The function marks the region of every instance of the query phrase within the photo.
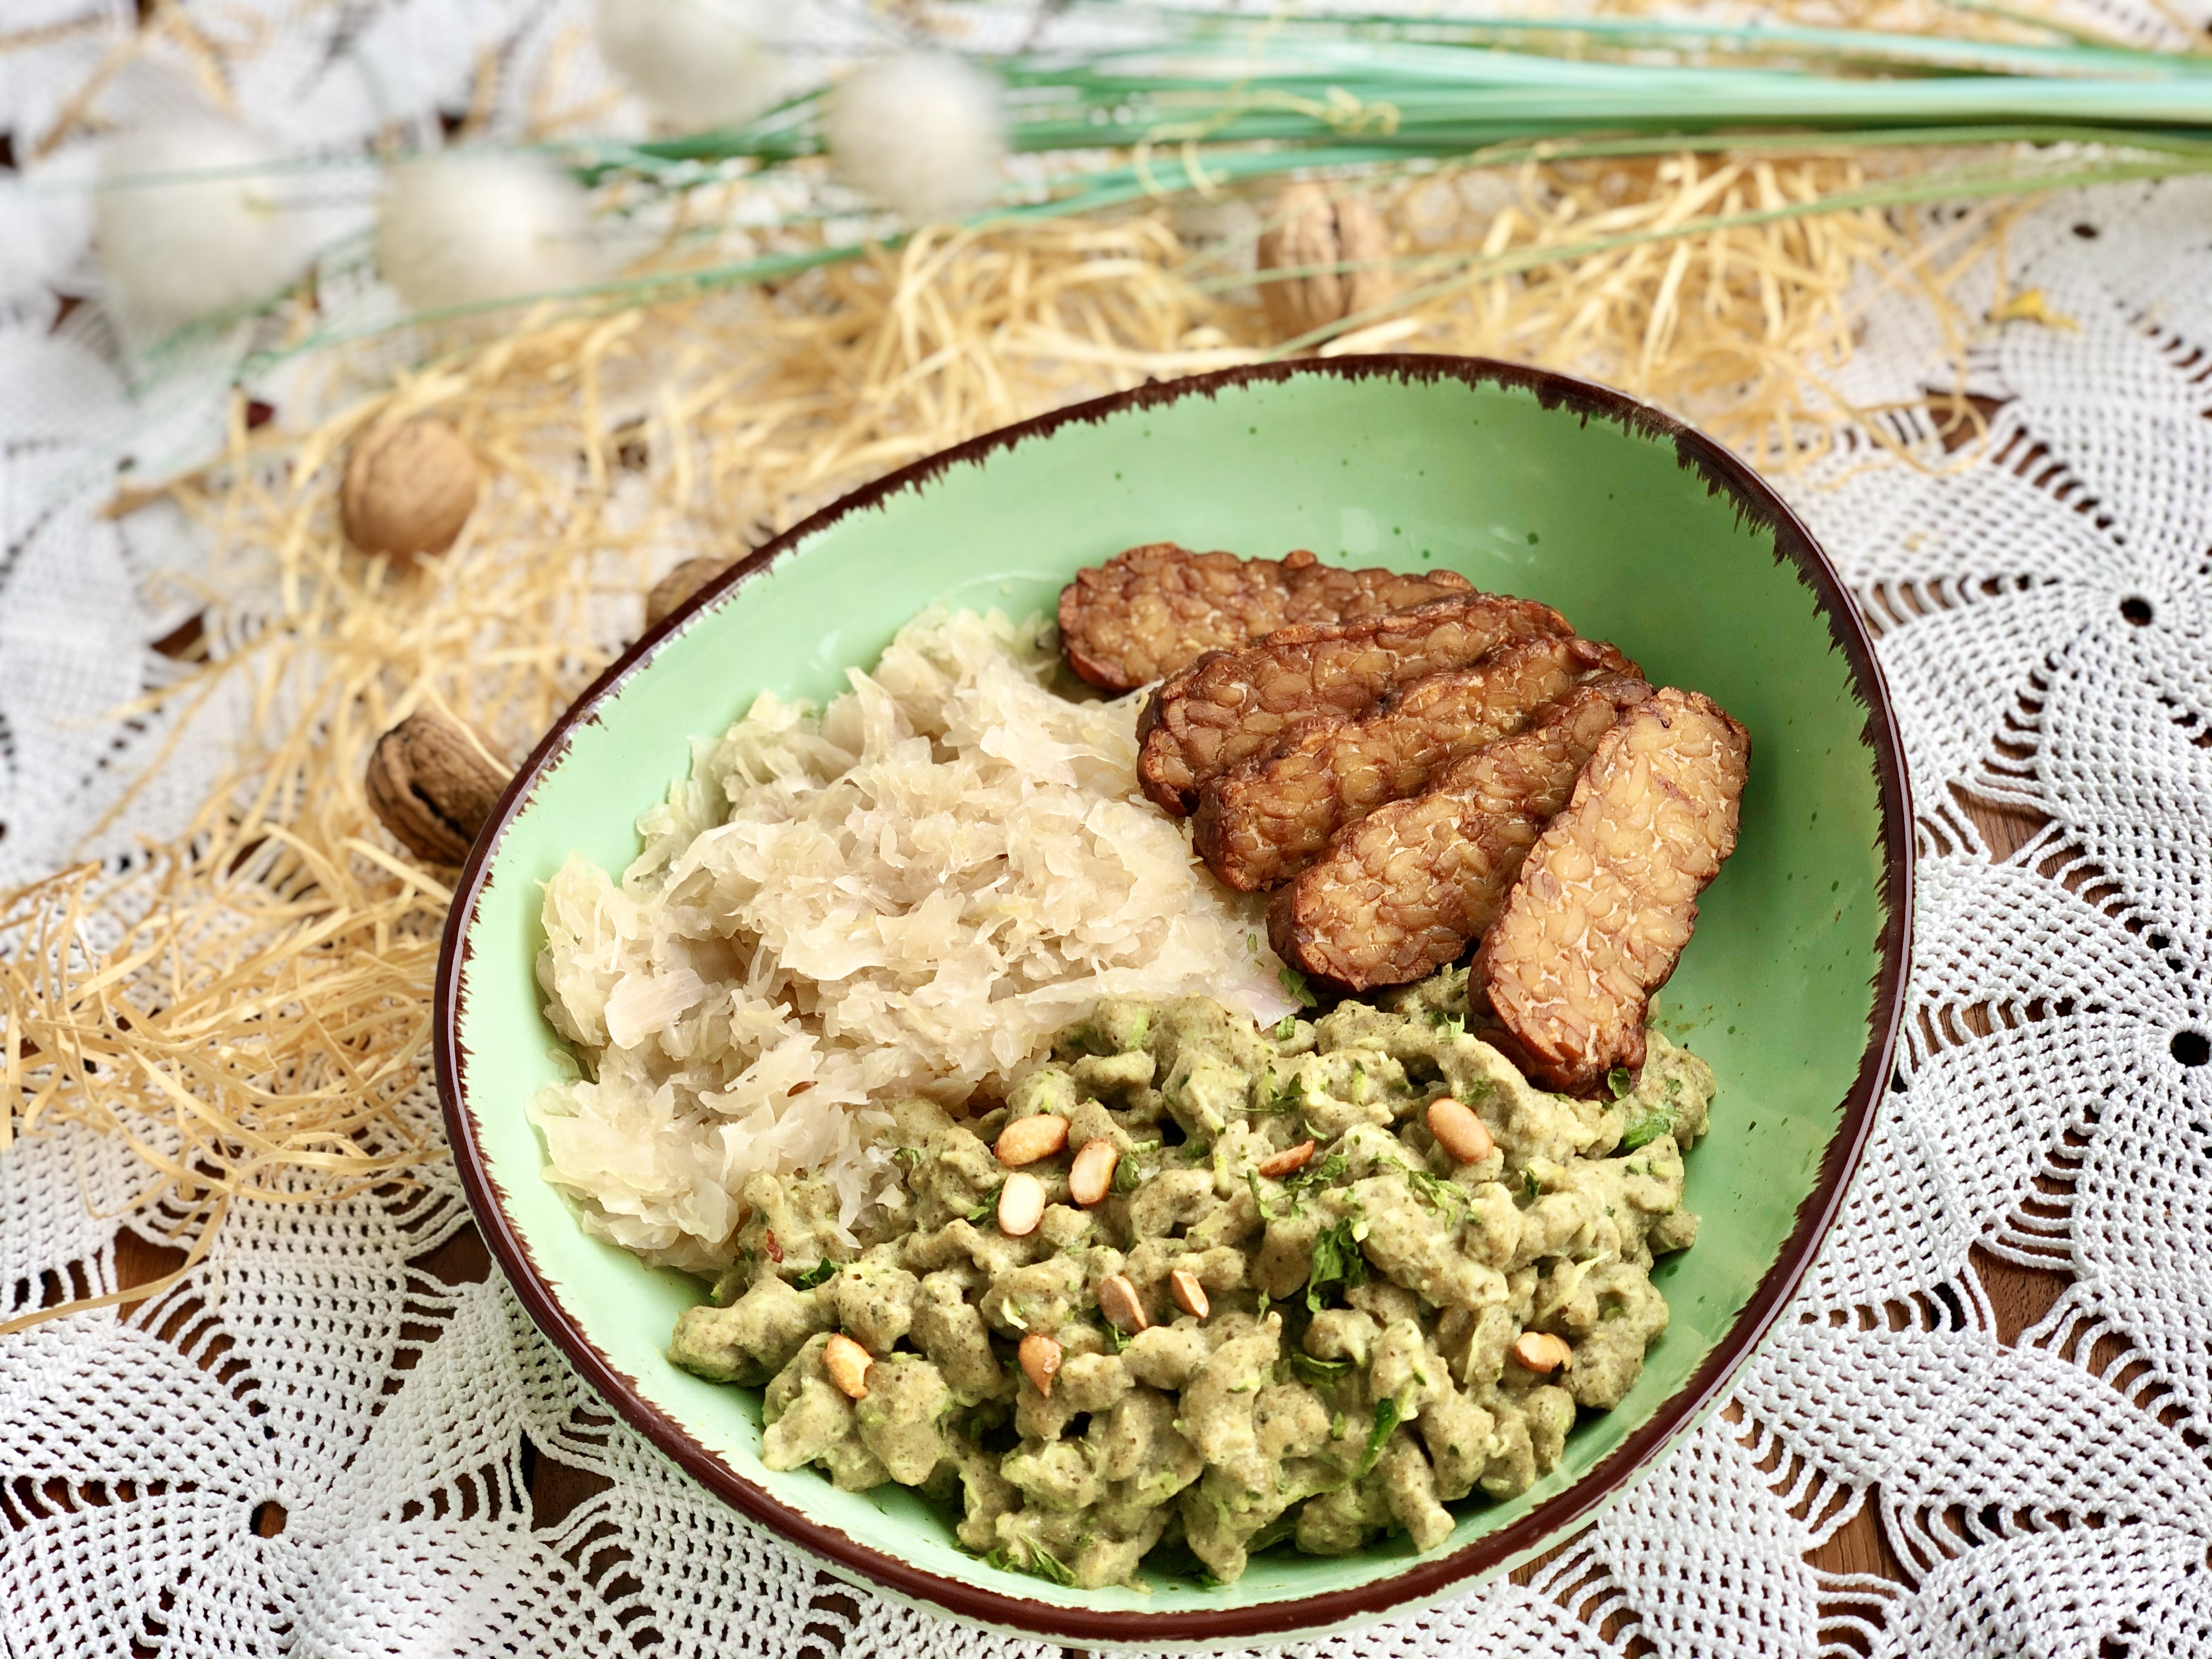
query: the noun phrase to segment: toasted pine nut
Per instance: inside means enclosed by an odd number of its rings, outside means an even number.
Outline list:
[[[1098,1308],[1110,1323],[1126,1334],[1133,1334],[1150,1328],[1150,1322],[1129,1279],[1118,1273],[1107,1276],[1098,1285],[1097,1294]]]
[[[1304,1167],[1312,1158],[1316,1150],[1316,1142],[1310,1139],[1272,1156],[1257,1165],[1257,1173],[1267,1178],[1279,1178],[1293,1173]]]
[[[1067,1119],[1048,1112],[1016,1119],[1003,1127],[994,1146],[994,1155],[1004,1166],[1017,1169],[1054,1154],[1066,1146],[1069,1127]]]
[[[1018,1171],[1007,1177],[1000,1190],[996,1215],[1000,1231],[1011,1237],[1025,1237],[1040,1224],[1047,1200],[1047,1191],[1042,1181],[1027,1172]]]
[[[1187,1269],[1176,1268],[1170,1274],[1170,1285],[1172,1300],[1186,1313],[1203,1322],[1209,1315],[1210,1304],[1205,1291],[1194,1274]]]
[[[1120,1158],[1120,1151],[1110,1139],[1102,1138],[1087,1142],[1075,1155],[1069,1175],[1070,1194],[1078,1205],[1087,1207],[1101,1203],[1109,1194]]]
[[[1018,1346],[1018,1357],[1021,1369],[1042,1397],[1049,1398],[1055,1376],[1062,1364],[1063,1348],[1055,1339],[1042,1334],[1033,1333],[1024,1336]]]
[[[1573,1354],[1569,1345],[1559,1336],[1546,1333],[1523,1332],[1513,1344],[1514,1357],[1526,1369],[1540,1376],[1571,1367]]]
[[[868,1393],[865,1376],[873,1360],[866,1349],[850,1337],[839,1334],[830,1335],[823,1354],[823,1364],[832,1382],[846,1396],[855,1401],[865,1399]]]
[[[1425,1122],[1430,1133],[1451,1158],[1460,1164],[1478,1164],[1490,1156],[1494,1149],[1494,1140],[1486,1124],[1471,1109],[1451,1097],[1443,1097],[1432,1103],[1427,1109]]]

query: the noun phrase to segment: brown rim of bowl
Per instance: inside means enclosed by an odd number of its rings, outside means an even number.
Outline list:
[[[1072,1643],[1224,1643],[1356,1623],[1425,1603],[1536,1551],[1593,1516],[1703,1416],[1785,1307],[1836,1213],[1889,1078],[1910,946],[1913,858],[1909,797],[1895,716],[1856,605],[1803,524],[1743,462],[1705,434],[1615,390],[1566,376],[1480,358],[1394,354],[1265,364],[1144,386],[1008,426],[899,470],[821,510],[732,566],[633,644],[556,721],[507,787],[464,867],[443,935],[434,1006],[434,1068],[446,1125],[465,1191],[490,1250],[536,1323],[625,1419],[702,1485],[749,1516],[838,1568],[902,1596],[991,1626]],[[1067,425],[1311,374],[1342,379],[1503,385],[1675,447],[1680,461],[1774,535],[1777,559],[1789,561],[1820,605],[1867,713],[1865,739],[1875,751],[1882,820],[1884,908],[1871,1036],[1819,1175],[1779,1255],[1731,1326],[1690,1379],[1586,1475],[1513,1522],[1449,1554],[1418,1559],[1403,1572],[1355,1588],[1241,1607],[1148,1613],[1071,1607],[939,1577],[799,1514],[732,1470],[637,1392],[547,1291],[488,1173],[462,1094],[467,1058],[456,1036],[469,923],[503,832],[566,745],[568,735],[649,659],[660,641],[790,550],[842,519],[925,485],[945,471]]]

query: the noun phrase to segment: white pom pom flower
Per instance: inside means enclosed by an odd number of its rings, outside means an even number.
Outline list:
[[[675,125],[690,128],[738,126],[765,111],[775,100],[781,61],[765,42],[769,21],[758,0],[599,0],[596,15],[597,36],[602,56],[659,118]]]
[[[825,124],[830,151],[847,182],[917,225],[963,216],[988,204],[996,186],[1004,144],[999,83],[991,75],[954,56],[921,52],[901,54],[863,66],[839,83],[830,94]]]
[[[266,301],[299,276],[311,254],[304,226],[283,209],[273,167],[281,154],[258,134],[210,116],[162,122],[128,131],[110,143],[103,155],[93,214],[94,243],[119,307],[127,313],[161,325],[186,322]]]
[[[589,200],[582,187],[545,160],[524,155],[456,150],[404,163],[393,170],[380,210],[376,235],[378,266],[386,279],[414,309],[431,311],[557,291],[587,283],[597,271]]]

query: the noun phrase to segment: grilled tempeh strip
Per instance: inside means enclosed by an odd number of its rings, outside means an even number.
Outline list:
[[[1270,940],[1279,957],[1310,975],[1353,992],[1414,981],[1459,957],[1492,922],[1532,845],[1566,801],[1593,750],[1621,715],[1653,695],[1641,679],[1607,677],[1576,688],[1519,735],[1504,738],[1454,763],[1422,794],[1387,804],[1338,834],[1325,854],[1274,896],[1268,915]]]
[[[1431,672],[1469,665],[1500,646],[1539,635],[1571,635],[1573,630],[1556,611],[1533,601],[1472,592],[1428,602],[1414,609],[1352,623],[1285,628],[1243,651],[1208,653],[1173,676],[1153,694],[1139,720],[1139,777],[1148,797],[1173,816],[1182,817],[1195,805],[1200,787],[1242,761],[1273,750],[1303,717],[1363,714],[1383,695]]]
[[[1245,891],[1278,885],[1324,853],[1333,835],[1388,802],[1418,794],[1448,765],[1486,744],[1513,734],[1583,680],[1601,674],[1637,678],[1639,671],[1612,646],[1578,638],[1548,636],[1504,647],[1471,667],[1431,674],[1400,689],[1364,715],[1309,721],[1271,755],[1249,759],[1205,785],[1194,820],[1194,844],[1217,876],[1231,887]]]
[[[1478,954],[1469,984],[1481,986],[1529,1075],[1558,1090],[1589,1094],[1613,1068],[1642,1065],[1649,996],[1667,981],[1694,928],[1698,896],[1734,848],[1750,743],[1745,730],[1703,695],[1667,688],[1627,714],[1601,741],[1566,806],[1536,842]]]
[[[1208,650],[1239,648],[1285,625],[1348,621],[1404,609],[1472,588],[1465,578],[1452,571],[1412,574],[1378,568],[1352,570],[1324,565],[1310,550],[1295,550],[1282,560],[1244,559],[1225,550],[1197,554],[1170,542],[1131,548],[1098,567],[1083,568],[1061,592],[1057,613],[1061,641],[1072,669],[1085,681],[1111,691],[1128,690],[1182,668]]]

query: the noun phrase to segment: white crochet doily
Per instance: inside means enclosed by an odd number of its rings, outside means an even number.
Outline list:
[[[1917,954],[1900,1069],[1842,1221],[1776,1339],[1736,1383],[1734,1401],[1529,1584],[1495,1583],[1443,1610],[1322,1644],[1341,1654],[2184,1654],[2212,1652],[2212,184],[2111,189],[2045,205],[2012,238],[2008,277],[2070,324],[2009,323],[1977,348],[1970,390],[1996,409],[1991,450],[1954,471],[1923,404],[1935,336],[1905,301],[1878,301],[1841,389],[1857,406],[1904,409],[1885,436],[1928,465],[1912,469],[1868,442],[1789,489],[1877,623],[1922,815]],[[0,1652],[29,1655],[691,1654],[966,1656],[1018,1648],[836,1585],[694,1486],[598,1406],[497,1279],[448,1284],[414,1264],[467,1220],[448,1170],[397,1212],[372,1197],[310,1211],[234,1208],[213,1255],[180,1290],[129,1317],[103,1308],[0,1340]],[[198,556],[153,514],[105,520],[115,436],[184,453],[213,437],[216,397],[178,397],[151,434],[84,311],[57,331],[56,292],[96,293],[80,194],[47,187],[85,162],[68,148],[0,185],[0,887],[62,862],[165,732],[106,718],[165,670],[146,645],[176,623],[154,577]],[[359,0],[341,7],[243,0],[208,13],[289,36],[242,97],[289,143],[327,147],[465,101],[481,41],[538,52],[580,12],[507,0]],[[126,1160],[112,1145],[56,1132],[0,1154],[0,1315],[116,1287],[116,1224],[158,1240],[158,1218],[129,1214]],[[7,0],[0,129],[37,133],[94,67],[128,0]],[[2046,1317],[2005,1342],[1970,1250],[2071,1275]],[[219,752],[204,736],[92,851],[174,829]],[[1823,1572],[1806,1559],[1872,1500],[1911,1583]],[[1957,802],[1960,789],[2049,820],[2024,848],[1994,858]],[[560,1517],[532,1514],[529,1470],[541,1456],[588,1472],[600,1489]],[[2172,6],[2108,17],[2148,43],[2175,43]]]

